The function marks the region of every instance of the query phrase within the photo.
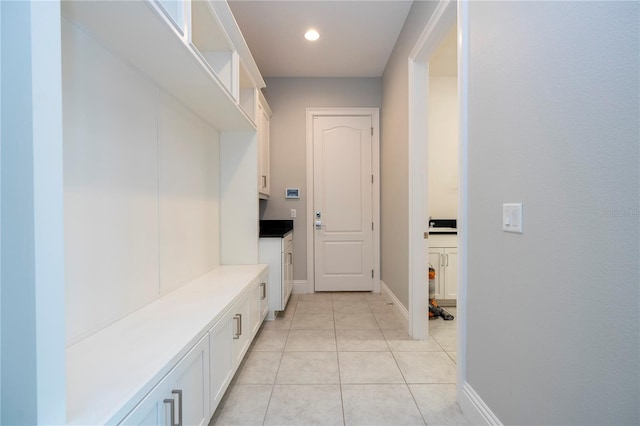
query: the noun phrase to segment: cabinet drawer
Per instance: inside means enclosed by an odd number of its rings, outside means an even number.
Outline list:
[[[163,425],[171,423],[170,418],[173,406],[174,419],[173,423],[177,423],[178,418],[182,419],[182,424],[197,425],[207,424],[209,417],[209,334],[206,334],[144,398],[119,424],[124,425]]]

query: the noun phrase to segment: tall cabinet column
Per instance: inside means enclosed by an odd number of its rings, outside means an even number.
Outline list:
[[[1,420],[2,424],[65,424],[64,279],[62,124],[60,18],[60,2],[1,2],[1,133],[1,229]]]

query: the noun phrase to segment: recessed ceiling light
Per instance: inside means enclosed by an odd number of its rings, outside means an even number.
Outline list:
[[[311,29],[307,31],[304,36],[306,40],[313,41],[314,41],[318,40],[320,36],[318,32],[315,30]]]

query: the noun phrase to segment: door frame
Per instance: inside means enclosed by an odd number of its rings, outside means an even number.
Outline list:
[[[457,349],[457,392],[459,401],[466,378],[466,347],[467,241],[466,223],[467,219],[467,208],[468,168],[467,164],[468,142],[467,116],[468,98],[468,6],[466,1],[441,0],[411,52],[408,60],[409,120],[409,300],[409,334],[415,339],[426,339],[428,335],[427,305],[428,295],[427,267],[428,239],[424,239],[423,234],[427,229],[427,159],[428,123],[425,119],[428,115],[429,60],[433,53],[453,25],[457,23],[458,64],[459,172],[458,245]]]
[[[313,209],[314,197],[314,160],[313,137],[313,119],[317,116],[371,116],[373,129],[372,142],[372,171],[374,178],[372,193],[372,219],[374,224],[373,239],[373,266],[374,270],[373,293],[380,293],[380,175],[379,171],[380,167],[379,108],[306,108],[306,115],[306,202],[307,257],[307,293],[315,293],[315,282],[314,223]]]

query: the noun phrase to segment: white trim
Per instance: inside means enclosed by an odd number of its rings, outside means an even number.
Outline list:
[[[456,3],[448,0],[440,1],[408,58],[409,128],[408,158],[409,172],[408,190],[409,242],[408,266],[409,278],[408,292],[409,296],[409,335],[415,339],[422,340],[428,338],[428,285],[427,276],[428,240],[423,239],[423,233],[427,231],[427,222],[428,212],[426,195],[427,191],[427,173],[426,166],[428,158],[426,142],[428,138],[428,88],[429,84],[428,61],[448,32],[456,22]]]
[[[468,90],[469,72],[468,68],[469,46],[468,2],[458,2],[457,23],[458,61],[459,147],[459,183],[458,216],[458,265],[457,310],[458,317],[457,324],[457,379],[458,399],[461,400],[462,384],[466,383],[467,354],[466,350],[467,344],[467,324],[466,320],[467,304],[467,292],[468,278],[467,271],[468,245],[467,241],[468,193],[468,163],[467,159],[468,151]]]
[[[465,382],[462,387],[462,391],[458,398],[462,410],[466,418],[470,424],[476,425],[503,426],[502,422],[497,417],[469,384]]]
[[[409,312],[406,308],[384,282],[385,281],[380,280],[381,289],[381,293],[387,295],[393,304],[397,315],[403,321],[404,329],[407,330],[409,322]]]
[[[312,293],[314,288],[310,288],[307,280],[294,280],[293,283],[292,294],[303,294]]]
[[[374,130],[372,138],[372,172],[374,176],[372,203],[374,228],[373,239],[373,256],[374,278],[372,293],[380,293],[380,168],[380,139],[379,108],[306,108],[306,178],[307,236],[307,283],[308,293],[315,293],[314,272],[314,229],[312,225],[314,221],[313,210],[314,195],[313,190],[313,116],[370,116]]]

